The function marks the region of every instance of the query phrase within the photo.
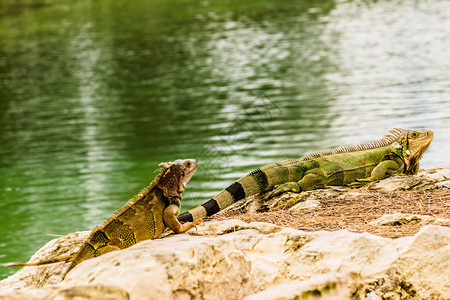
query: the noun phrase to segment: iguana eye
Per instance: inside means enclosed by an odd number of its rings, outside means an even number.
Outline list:
[[[417,138],[419,136],[419,132],[416,131],[412,131],[414,132],[411,132],[411,137],[413,138]]]

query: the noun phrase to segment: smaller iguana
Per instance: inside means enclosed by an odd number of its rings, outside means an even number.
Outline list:
[[[177,219],[180,209],[182,194],[197,168],[197,162],[194,158],[159,164],[162,168],[156,170],[160,172],[147,188],[143,189],[124,206],[117,211],[101,225],[95,227],[85,242],[73,256],[62,255],[52,259],[37,262],[13,264],[5,267],[35,266],[59,262],[69,262],[70,264],[62,276],[63,277],[78,264],[85,260],[96,257],[108,252],[126,248],[141,241],[159,237],[167,226],[176,233],[183,233],[199,224],[202,220],[197,220],[191,223],[181,224]]]

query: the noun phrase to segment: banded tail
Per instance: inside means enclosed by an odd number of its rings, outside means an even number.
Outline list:
[[[186,222],[192,222],[198,219],[213,215],[232,204],[240,200],[250,196],[269,191],[276,185],[284,183],[288,181],[297,181],[301,179],[306,171],[311,168],[310,164],[314,164],[314,161],[310,161],[299,163],[299,160],[287,160],[280,163],[267,165],[257,169],[242,177],[233,183],[203,204],[197,207],[179,215],[178,220],[183,223]]]

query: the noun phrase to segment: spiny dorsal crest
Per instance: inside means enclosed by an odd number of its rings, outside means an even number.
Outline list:
[[[386,135],[379,140],[374,141],[360,144],[357,145],[343,146],[326,150],[322,150],[310,153],[306,155],[299,159],[299,161],[303,161],[313,159],[318,157],[330,155],[340,153],[350,152],[362,150],[373,149],[380,147],[386,146],[398,141],[404,134],[407,134],[408,130],[396,128],[389,131],[393,135]]]
[[[399,141],[401,137],[408,133],[410,131],[403,129],[395,128],[389,131],[393,135],[385,135],[382,139],[371,142],[364,143],[356,145],[344,146],[339,147],[326,150],[322,150],[310,153],[298,159],[289,159],[279,162],[266,165],[252,171],[248,174],[250,175],[272,168],[280,166],[284,166],[297,163],[301,161],[309,160],[323,156],[335,154],[340,153],[350,152],[362,150],[372,149],[385,146]]]
[[[275,167],[282,166],[298,162],[298,159],[286,159],[286,160],[279,162],[273,163],[266,165],[263,166],[257,169],[250,172],[250,175],[260,172],[262,170],[264,170]]]
[[[132,206],[137,202],[145,198],[153,189],[158,183],[161,177],[170,166],[169,164],[165,163],[161,163],[162,168],[155,170],[155,172],[160,172],[150,184],[149,186],[143,189],[136,195],[132,198],[121,208],[114,213],[104,224],[104,225],[113,219],[120,215]]]

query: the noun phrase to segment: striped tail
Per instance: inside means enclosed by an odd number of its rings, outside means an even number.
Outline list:
[[[232,204],[247,197],[271,190],[275,185],[284,183],[288,181],[299,181],[308,168],[303,164],[296,161],[285,161],[285,162],[274,164],[264,166],[253,171],[247,175],[239,179],[222,191],[208,201],[197,207],[179,215],[178,220],[183,223],[213,215]]]
[[[201,205],[197,207],[179,215],[178,220],[183,223],[186,222],[192,222],[195,220],[216,214],[216,213],[235,202],[248,197],[242,185],[238,180],[209,200]]]

